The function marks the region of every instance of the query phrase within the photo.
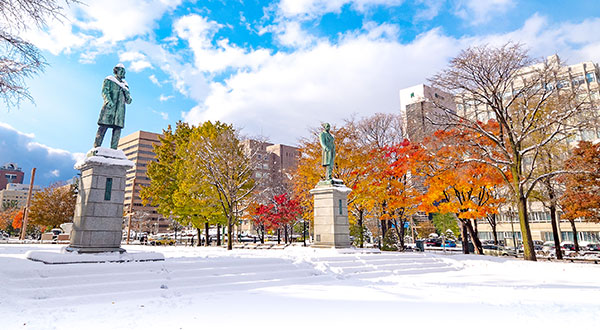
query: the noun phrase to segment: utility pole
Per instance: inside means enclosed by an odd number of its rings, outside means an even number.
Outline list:
[[[31,199],[34,180],[35,176],[36,168],[32,168],[31,175],[30,183],[28,192],[28,196],[26,202],[26,206],[24,210],[22,225],[20,237],[21,240],[24,240],[26,235],[27,224],[28,218],[28,214],[30,206]]]
[[[129,213],[128,222],[127,237],[126,244],[129,245],[130,241],[131,219],[132,220],[132,211],[134,200],[135,189],[136,179],[135,175],[134,175],[132,187],[132,193],[130,202]]]

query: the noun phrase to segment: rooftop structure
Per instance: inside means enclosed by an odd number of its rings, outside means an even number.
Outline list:
[[[24,173],[21,169],[16,163],[7,163],[0,167],[0,190],[4,189],[8,183],[18,183],[20,184],[23,183]]]

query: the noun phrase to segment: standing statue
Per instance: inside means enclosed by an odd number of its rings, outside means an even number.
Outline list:
[[[104,80],[102,88],[102,94],[104,101],[98,121],[99,126],[94,143],[94,147],[99,147],[102,143],[106,132],[108,128],[112,128],[111,149],[117,149],[121,131],[124,126],[125,110],[125,105],[132,102],[127,82],[124,80],[125,76],[125,68],[123,64],[117,64],[113,70],[114,76],[107,76]]]
[[[332,173],[334,165],[335,155],[335,151],[334,138],[330,132],[330,123],[325,123],[322,125],[323,129],[319,136],[320,143],[323,149],[322,152],[322,166],[325,167],[325,180],[332,180]]]

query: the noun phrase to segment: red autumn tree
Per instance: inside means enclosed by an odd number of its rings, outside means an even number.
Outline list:
[[[563,218],[567,219],[570,223],[573,231],[573,236],[575,248],[578,252],[579,248],[575,223],[575,219],[581,218],[589,221],[600,222],[600,144],[596,144],[586,141],[581,141],[573,151],[573,155],[565,162],[565,169],[571,173],[562,177],[561,180],[565,185],[565,191],[559,202],[563,211]]]
[[[280,241],[279,230],[292,225],[295,221],[302,213],[300,202],[294,198],[289,198],[287,193],[273,196],[273,202],[267,205],[259,204],[250,208],[250,212],[253,222],[258,228],[262,228],[262,233],[261,242],[264,242],[264,232],[267,230],[278,230],[278,244]],[[285,240],[288,244],[288,231],[285,229]]]

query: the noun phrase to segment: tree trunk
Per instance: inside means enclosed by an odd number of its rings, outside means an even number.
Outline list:
[[[261,244],[264,244],[265,242],[265,228],[264,224],[261,224]]]
[[[472,226],[471,220],[466,220],[466,226],[472,239],[475,249],[475,253],[481,255],[483,255],[482,243],[478,237],[476,232]]]
[[[201,246],[201,229],[199,228],[195,228],[197,229],[197,233],[198,241],[196,245],[197,246]]]
[[[227,239],[228,237],[227,246],[227,250],[232,250],[233,240],[233,226],[234,222],[233,219],[228,219],[227,228]]]
[[[384,237],[387,232],[387,221],[385,220],[381,220],[381,238],[379,241],[379,248],[381,249]]]
[[[562,251],[560,247],[560,241],[556,216],[556,204],[555,202],[551,202],[550,208],[551,218],[552,230],[553,238],[555,245],[555,250],[556,258],[560,260],[564,259],[563,258]]]
[[[359,227],[359,247],[362,248],[364,247],[364,242],[363,223],[363,209],[360,209],[359,211],[359,215],[357,223]]]
[[[217,246],[221,246],[221,225],[219,224],[217,224],[217,243],[216,241]]]
[[[575,252],[579,252],[579,246],[577,232],[575,222],[574,220],[569,220],[570,223],[572,228],[573,234],[573,241],[575,249]]]
[[[462,244],[463,254],[469,254],[469,249],[468,230],[464,220],[459,220],[461,225]]]
[[[519,196],[517,206],[518,208],[520,227],[522,235],[523,244],[524,252],[524,259],[531,261],[537,261],[534,248],[533,243],[530,227],[528,222],[527,207],[527,202],[522,190],[522,187],[519,187]]]
[[[207,220],[205,223],[205,229],[204,227],[205,233],[205,240],[204,244],[207,248],[209,245],[210,236],[209,231],[209,223]]]
[[[288,225],[286,225],[288,224],[284,225],[284,238],[286,246],[288,243],[289,245],[289,239],[288,241],[289,236],[288,229]]]
[[[279,245],[281,242],[280,232],[280,228],[278,228],[277,231],[277,244]]]
[[[405,250],[405,246],[404,241],[405,231],[404,222],[402,219],[400,222],[400,232],[399,236],[400,244],[400,250],[403,251]]]
[[[492,220],[490,221],[490,225],[492,229],[493,237],[495,246],[496,245],[498,245],[499,241],[498,243],[497,227],[497,223],[496,214],[492,214]]]

